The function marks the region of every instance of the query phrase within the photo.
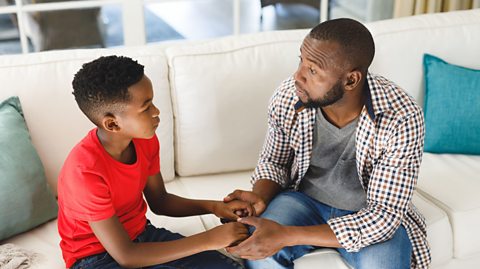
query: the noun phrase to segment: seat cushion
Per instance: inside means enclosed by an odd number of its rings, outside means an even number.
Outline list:
[[[427,232],[433,258],[432,267],[447,262],[452,256],[453,242],[450,223],[446,213],[441,209],[422,195],[416,192],[413,199],[414,204],[426,219],[427,225]],[[251,190],[250,177],[252,172],[240,172],[238,173],[229,173],[191,177],[181,177],[179,178],[186,195],[191,198],[204,199],[214,199],[219,200],[236,189]],[[315,262],[315,267],[322,265],[321,268],[337,268],[339,269],[348,268],[341,259],[339,255],[330,251],[322,250],[318,250],[295,261],[295,268],[312,268],[312,262]],[[220,224],[219,219],[213,215],[205,215],[201,217],[206,229],[210,229]]]
[[[55,219],[27,232],[23,233],[4,241],[0,241],[0,244],[12,243],[22,248],[27,249],[39,254],[39,258],[31,268],[34,269],[64,269],[65,266],[59,245],[60,241],[60,237],[58,233],[57,224],[57,220]],[[185,236],[191,235],[205,231],[201,219],[197,216],[181,218],[177,218],[155,215],[148,209],[147,218],[157,227],[161,227],[171,231],[179,233]],[[184,197],[184,192],[180,186],[178,181],[173,181],[166,184],[167,191]]]
[[[439,154],[425,153],[423,159],[419,175],[418,188],[421,193],[430,200],[445,211],[449,217],[453,232],[454,257],[465,258],[472,255],[476,255],[480,254],[480,220],[480,197],[478,194],[480,187],[480,156],[459,155],[449,154]]]
[[[180,177],[179,179],[185,192],[186,197],[197,199],[222,200],[225,196],[237,189],[247,190],[251,190],[250,178],[252,171],[246,172],[228,173],[190,177]],[[213,214],[200,216],[206,229],[210,229],[221,224],[219,219]]]
[[[453,236],[451,226],[447,214],[432,202],[420,193],[416,192],[413,197],[413,202],[416,207],[426,219],[427,229],[427,238],[430,248],[432,259],[432,268],[447,262],[453,257]]]
[[[31,251],[38,254],[38,258],[34,262],[32,269],[65,269],[65,263],[64,263],[59,245],[60,239],[57,228],[57,219],[55,219],[37,227],[37,228],[18,235],[0,243],[1,244],[11,243],[17,246]]]
[[[335,250],[325,248],[327,249],[320,249],[312,252],[294,261],[294,269],[306,269],[318,268],[341,269],[352,269],[341,257],[339,253]]]
[[[177,217],[169,217],[156,215],[149,210],[147,212],[147,217],[155,227],[164,228],[173,232],[179,233],[185,236],[189,236],[195,234],[205,231],[203,224],[199,216],[183,217],[175,218]],[[186,196],[186,194],[182,187],[181,183],[177,179],[167,183],[166,188],[168,192],[182,197]]]

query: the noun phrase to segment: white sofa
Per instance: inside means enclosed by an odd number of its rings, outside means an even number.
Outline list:
[[[161,143],[161,169],[170,192],[189,197],[219,199],[236,188],[250,189],[250,175],[256,163],[266,129],[266,112],[269,99],[275,88],[296,69],[300,45],[308,30],[263,33],[199,42],[180,42],[114,49],[68,50],[24,55],[0,57],[0,101],[12,95],[19,95],[33,143],[42,160],[50,186],[55,190],[56,179],[62,164],[70,149],[93,127],[78,108],[71,93],[71,82],[73,75],[83,63],[102,55],[128,55],[145,65],[146,74],[151,78],[155,91],[155,101],[161,111],[161,123],[158,133]],[[421,168],[417,192],[414,197],[414,203],[427,219],[429,239],[433,261],[432,268],[480,268],[480,156],[433,154],[426,153]],[[423,101],[422,54],[429,53],[438,56],[452,63],[480,70],[480,9],[383,21],[367,24],[375,39],[377,50],[371,71],[384,75],[403,87],[422,105]],[[15,244],[42,254],[36,268],[64,268],[55,219],[32,230],[0,242]],[[219,221],[212,215],[179,219],[155,216],[149,213],[149,217],[155,224],[188,235],[219,225]],[[296,261],[296,268],[348,268],[333,250],[319,250]]]

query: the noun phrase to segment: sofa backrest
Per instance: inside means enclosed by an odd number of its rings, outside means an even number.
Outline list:
[[[200,44],[183,46],[166,49],[170,71],[170,80],[175,122],[175,156],[176,172],[181,176],[189,176],[251,169],[255,166],[263,141],[267,125],[267,107],[271,96],[276,87],[285,79],[293,74],[297,67],[300,44],[308,31],[284,31],[253,34],[237,37],[224,38]]]
[[[293,31],[274,32],[224,38],[201,44],[193,44],[167,49],[173,105],[175,117],[175,156],[176,172],[182,176],[187,176],[254,169],[266,132],[267,109],[268,101],[276,87],[285,79],[293,74],[297,67],[300,44],[309,30],[291,30]],[[386,77],[399,84],[423,106],[423,81],[422,58],[424,53],[434,54],[452,63],[473,68],[480,68],[480,9],[439,14],[424,15],[392,20],[379,21],[367,24],[373,35],[376,43],[376,54],[370,70]]]
[[[371,71],[379,74],[395,82],[402,87],[423,106],[424,81],[423,76],[423,54],[428,53],[439,57],[452,64],[476,69],[480,69],[480,9],[423,15],[383,21],[379,21],[367,24],[375,39],[376,49],[375,57],[371,67]]]
[[[256,164],[266,131],[267,105],[274,90],[285,79],[293,74],[297,67],[300,44],[309,30],[291,30],[293,31],[270,32],[231,37],[204,42],[186,42],[115,49],[70,50],[46,52],[22,56],[0,56],[0,100],[17,94],[20,98],[33,142],[44,164],[49,183],[55,188],[57,175],[69,151],[93,126],[78,109],[72,95],[71,80],[81,64],[103,55],[125,55],[135,58],[146,67],[146,73],[152,80],[156,96],[155,101],[161,111],[161,123],[157,133],[161,142],[161,170],[166,181],[173,179],[176,173],[182,176],[192,176],[213,173],[229,172],[253,169]],[[372,31],[376,44],[376,54],[371,70],[392,80],[407,90],[422,106],[423,102],[423,82],[422,57],[424,53],[433,54],[453,64],[480,69],[480,9],[439,14],[425,15],[370,23],[366,26]]]
[[[87,119],[78,108],[73,97],[71,83],[73,76],[83,63],[90,61],[100,56],[113,54],[130,56],[145,66],[145,72],[152,81],[155,92],[154,102],[158,105],[161,111],[161,123],[157,133],[161,142],[161,167],[164,178],[168,180],[174,179],[173,154],[173,120],[168,82],[168,72],[166,59],[163,50],[164,45],[156,45],[135,48],[109,49],[75,50],[57,51],[15,56],[1,56],[0,61],[0,101],[14,95],[19,96],[33,143],[39,154],[46,171],[47,178],[54,191],[56,191],[56,182],[59,171],[67,155],[74,145],[79,142],[94,125]]]

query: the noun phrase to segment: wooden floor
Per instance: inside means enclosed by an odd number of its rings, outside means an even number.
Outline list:
[[[146,9],[160,18],[186,39],[203,39],[230,35],[234,34],[233,11],[234,0],[183,0],[181,1],[171,1],[163,3],[157,3],[147,4]],[[310,28],[319,23],[319,11],[315,8],[299,4],[280,4],[268,6],[261,9],[259,0],[240,0],[240,33],[250,33],[262,31]],[[1,26],[6,26],[0,29],[3,35],[11,34],[9,32],[16,32],[16,38],[5,38],[1,35],[0,46],[0,54],[11,54],[21,53],[21,47],[16,26],[11,25],[10,18],[4,15],[0,19]],[[116,23],[119,33],[114,35],[113,39],[121,40],[117,42],[106,42],[106,46],[117,46],[123,43],[120,20]],[[157,25],[149,25],[147,19],[146,32],[156,31]],[[107,38],[112,39],[111,35],[107,33]],[[113,22],[113,18],[108,18],[108,20]]]
[[[188,1],[175,1],[163,3],[156,3],[147,5],[148,9],[160,17],[187,39],[199,39],[229,35],[233,34],[234,29],[233,20],[233,0],[192,0]],[[268,6],[261,9],[259,0],[240,0],[240,33],[249,33],[263,31],[293,29],[310,28],[316,25],[319,21],[319,12],[317,9],[303,5],[280,4]],[[261,14],[263,18],[261,21]]]

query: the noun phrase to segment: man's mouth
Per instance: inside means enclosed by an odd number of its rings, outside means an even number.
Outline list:
[[[305,95],[305,90],[301,87],[300,86],[298,83],[295,83],[296,89],[296,94],[299,95]]]

